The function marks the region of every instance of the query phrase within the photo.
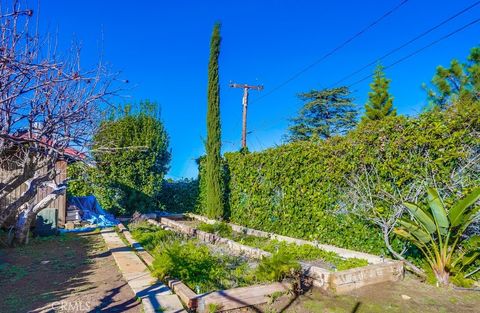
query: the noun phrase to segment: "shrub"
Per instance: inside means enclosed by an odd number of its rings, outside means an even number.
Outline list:
[[[251,285],[257,281],[247,261],[242,258],[213,252],[209,247],[193,239],[186,239],[180,235],[170,231],[161,229],[155,226],[144,223],[137,223],[129,225],[132,235],[143,247],[152,253],[154,257],[153,268],[153,274],[161,280],[165,280],[169,278],[179,279],[198,292],[206,292],[221,289],[226,289],[243,286]]]
[[[129,227],[133,237],[140,243],[142,247],[149,251],[153,251],[157,246],[164,246],[171,242],[178,240],[182,237],[175,233],[170,231],[164,230],[153,225],[146,223],[136,223],[134,224],[130,224]]]
[[[211,233],[216,234],[222,237],[231,237],[233,233],[231,226],[224,222],[215,222],[214,224],[204,223],[200,223],[197,227],[199,230]]]
[[[269,257],[262,257],[262,258],[255,272],[255,276],[258,280],[263,281],[280,281],[288,277],[292,277],[296,276],[301,269],[300,264],[294,260],[294,256],[285,250],[282,250],[272,254],[273,255]]]
[[[184,179],[175,181],[170,179],[162,181],[162,187],[158,197],[158,201],[165,207],[166,211],[170,212],[179,213],[190,212],[194,210],[198,196],[198,180],[194,179]]]
[[[95,159],[96,167],[94,174],[91,178],[94,184],[95,195],[103,207],[117,214],[125,214],[129,215],[136,211],[145,212],[156,210],[159,205],[157,198],[161,188],[161,183],[170,162],[169,139],[163,124],[158,115],[157,105],[148,102],[140,103],[140,112],[132,112],[131,106],[127,106],[117,116],[104,120],[101,124],[93,139],[94,143],[92,153]]]

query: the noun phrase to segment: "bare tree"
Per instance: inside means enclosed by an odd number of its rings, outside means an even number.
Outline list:
[[[22,184],[26,184],[27,188],[20,196],[7,201],[8,205],[0,207],[0,226],[8,226],[7,222],[13,219],[15,223],[15,236],[18,242],[24,242],[27,237],[30,226],[38,213],[65,191],[66,182],[55,182],[56,173],[55,164],[59,159],[66,157],[80,159],[85,156],[81,152],[86,148],[96,125],[98,113],[102,105],[116,92],[112,87],[115,76],[109,74],[106,68],[101,62],[91,70],[83,70],[80,63],[80,48],[75,45],[64,55],[58,54],[49,37],[40,38],[35,27],[31,26],[33,10],[21,10],[21,5],[16,1],[11,8],[1,8],[0,22],[0,169],[5,173],[0,184],[0,203]],[[49,194],[39,202],[33,203],[38,190],[47,187],[51,190]]]
[[[392,177],[391,192],[387,191],[385,187],[385,181],[380,178],[375,167],[362,167],[354,174],[346,179],[348,186],[344,191],[344,196],[342,200],[343,210],[355,215],[377,226],[381,229],[385,245],[388,250],[394,258],[404,261],[408,268],[421,277],[425,277],[424,271],[407,260],[404,255],[407,250],[405,245],[401,251],[395,250],[391,243],[391,234],[399,219],[405,212],[404,202],[416,203],[420,201],[419,197],[424,194],[428,186],[433,186],[440,190],[443,194],[455,197],[461,196],[461,191],[473,186],[478,182],[480,173],[480,159],[477,146],[466,150],[468,157],[452,171],[450,177],[441,182],[437,181],[435,174],[430,172],[427,165],[424,166],[423,177],[419,177],[414,181],[401,190],[396,186],[394,177]],[[480,228],[477,223],[473,223],[469,232],[478,234]]]
[[[395,188],[393,194],[381,189],[375,188],[380,185],[380,179],[377,174],[375,168],[371,169],[363,167],[360,174],[355,175],[347,179],[348,187],[345,191],[344,196],[345,207],[347,211],[377,226],[381,229],[385,245],[388,250],[395,258],[403,261],[411,268],[413,272],[422,277],[426,277],[423,271],[412,263],[405,259],[403,255],[406,251],[406,247],[401,251],[396,251],[391,244],[390,237],[393,230],[396,225],[398,220],[404,212],[404,208],[403,204],[405,201],[412,202],[416,202],[424,189],[423,184],[412,184],[405,196]],[[379,207],[379,202],[388,204],[389,208]]]

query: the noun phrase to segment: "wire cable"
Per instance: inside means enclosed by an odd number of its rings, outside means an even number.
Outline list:
[[[383,20],[406,4],[410,0],[402,0],[398,5],[386,12],[380,17],[369,24],[364,28],[346,40],[336,47],[325,54],[320,58],[302,69],[283,82],[272,89],[268,92],[257,98],[252,101],[252,103],[257,102],[262,99],[268,96],[282,88],[286,85],[300,76],[340,50],[354,40],[359,37],[378,24]]]
[[[477,18],[469,23],[433,41],[419,49],[418,49],[411,53],[403,57],[388,65],[383,68],[385,70],[391,68],[396,65],[412,57],[438,43],[474,25],[479,22],[480,22],[480,18]],[[361,79],[356,81],[348,86],[349,88],[362,82],[374,76],[375,74],[373,73],[366,76]]]
[[[341,83],[361,72],[367,68],[371,66],[404,48],[412,43],[425,36],[449,22],[454,19],[470,10],[476,6],[480,4],[480,0],[476,2],[444,20],[438,24],[425,31],[408,41],[398,47],[391,50],[385,54],[365,65],[353,72],[345,76],[330,86],[330,88],[337,86]]]

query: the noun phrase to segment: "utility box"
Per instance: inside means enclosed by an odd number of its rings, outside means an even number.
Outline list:
[[[34,233],[39,236],[45,236],[56,235],[58,228],[58,212],[57,208],[46,208],[39,212],[36,219],[35,228]]]

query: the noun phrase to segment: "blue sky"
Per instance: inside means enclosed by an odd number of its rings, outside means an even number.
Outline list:
[[[241,90],[227,87],[230,81],[265,85],[264,92],[251,92],[248,121],[249,130],[248,145],[251,150],[260,150],[280,144],[288,126],[288,119],[294,116],[302,104],[295,96],[299,92],[328,87],[339,79],[477,1],[473,0],[441,1],[410,0],[400,9],[351,43],[292,82],[262,99],[255,100],[325,54],[384,13],[398,4],[401,0],[377,1],[240,1],[101,1],[97,0],[65,1],[41,0],[40,13],[41,28],[58,34],[60,46],[67,46],[73,37],[82,43],[84,65],[94,64],[102,49],[104,60],[121,72],[121,77],[129,80],[129,89],[122,92],[126,97],[117,99],[119,103],[134,102],[147,99],[158,102],[162,108],[162,118],[169,133],[173,158],[169,178],[196,177],[197,171],[194,159],[204,153],[203,140],[206,134],[206,91],[209,42],[213,24],[219,20],[222,24],[222,42],[220,62],[222,137],[224,151],[238,150],[240,146],[241,128]],[[395,98],[394,103],[400,114],[416,115],[425,104],[425,94],[420,85],[430,80],[438,64],[448,65],[452,58],[465,59],[470,48],[480,43],[480,22],[385,72],[392,79],[391,92]],[[415,50],[479,17],[480,5],[383,61],[387,65]],[[356,103],[363,108],[369,88],[367,80],[353,87]],[[370,73],[373,67],[344,83],[349,84]]]

